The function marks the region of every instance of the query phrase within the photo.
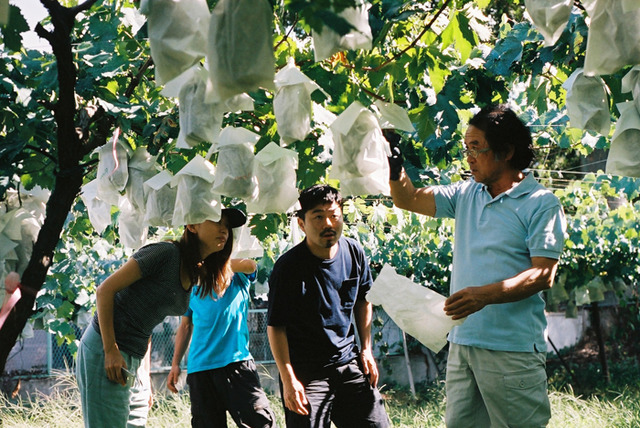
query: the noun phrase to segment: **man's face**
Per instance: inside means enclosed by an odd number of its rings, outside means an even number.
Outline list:
[[[471,172],[476,182],[490,186],[497,181],[508,167],[508,161],[496,159],[495,153],[491,150],[488,142],[485,136],[485,132],[471,125],[470,125],[465,134],[465,145],[467,161]]]
[[[341,206],[335,202],[320,204],[306,212],[303,219],[299,218],[298,221],[301,228],[306,235],[307,243],[312,249],[327,249],[336,245],[342,233],[343,225],[343,218]]]

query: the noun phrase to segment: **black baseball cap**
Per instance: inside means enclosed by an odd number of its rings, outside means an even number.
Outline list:
[[[230,227],[233,228],[240,227],[246,223],[247,217],[241,210],[234,208],[223,208],[221,214],[226,216],[229,222]]]

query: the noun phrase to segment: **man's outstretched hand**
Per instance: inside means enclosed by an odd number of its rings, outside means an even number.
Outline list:
[[[386,129],[382,131],[384,136],[390,145],[391,156],[388,157],[388,159],[390,170],[390,180],[395,181],[400,180],[400,175],[402,171],[404,160],[402,153],[400,149],[399,144],[401,137],[392,129]]]

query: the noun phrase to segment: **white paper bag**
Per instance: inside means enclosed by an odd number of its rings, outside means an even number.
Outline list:
[[[606,174],[620,175],[634,177],[640,177],[640,114],[636,108],[633,101],[629,101],[617,105],[621,114],[616,125],[616,129],[612,139],[606,165]]]
[[[244,128],[226,127],[222,131],[219,137],[217,166],[212,189],[217,193],[231,197],[246,199],[253,199],[256,195],[258,182],[254,174],[254,146],[261,136]]]
[[[367,301],[375,305],[380,305],[394,322],[404,331],[415,338],[432,351],[437,353],[444,347],[447,341],[447,335],[453,326],[461,324],[465,319],[454,320],[445,314],[444,307],[445,297],[428,288],[415,283],[409,279],[396,273],[394,268],[389,265],[385,264],[366,297]]]
[[[640,112],[640,65],[634,67],[624,76],[622,80],[621,91],[624,93],[631,93],[637,110]]]
[[[636,8],[628,2],[612,0],[595,0],[589,6],[585,5],[591,19],[589,27],[585,57],[584,71],[587,76],[613,74],[624,66],[640,64],[640,8],[636,2]]]
[[[144,212],[134,207],[128,198],[122,197],[119,202],[118,207],[120,211],[118,219],[118,234],[121,244],[126,247],[136,250],[143,246],[146,242],[148,228],[144,222]]]
[[[89,219],[95,231],[99,234],[103,233],[107,226],[111,224],[111,205],[101,200],[97,195],[98,180],[94,179],[82,187],[81,197],[89,215]]]
[[[561,36],[563,31],[567,24],[570,17],[573,0],[525,0],[525,6],[529,15],[535,26],[545,39],[544,46],[553,46]]]
[[[147,15],[148,25],[148,32],[151,55],[154,62],[156,82],[160,85],[167,83],[201,60],[205,55],[210,14],[206,0],[141,0],[140,11]]]
[[[395,104],[390,103],[386,103],[377,99],[374,104],[379,113],[379,124],[381,129],[395,129],[407,132],[415,132],[415,129],[405,109]]]
[[[259,240],[255,236],[251,234],[251,229],[246,225],[243,226],[234,230],[234,241],[233,252],[230,258],[259,258],[263,256],[264,250]]]
[[[110,141],[103,146],[97,149],[99,156],[99,161],[97,171],[98,186],[97,191],[97,196],[103,201],[112,205],[117,205],[120,197],[120,192],[124,190],[128,179],[128,169],[129,147],[119,138],[120,134],[120,130],[116,129]]]
[[[203,142],[208,142],[212,143],[216,140],[221,128],[223,119],[223,111],[217,108],[217,104],[206,104],[205,99],[208,73],[203,67],[195,66],[190,77],[181,88],[179,92],[179,116],[180,130],[176,144],[176,148],[189,148],[194,147]]]
[[[358,195],[391,194],[388,183],[389,171],[388,161],[389,151],[388,144],[383,135],[375,115],[358,102],[354,102],[335,120],[331,126],[335,144],[330,177],[340,180],[340,190],[343,195]]]
[[[298,156],[297,152],[279,147],[276,143],[271,142],[256,155],[254,166],[254,172],[258,180],[258,195],[254,200],[246,201],[247,211],[254,213],[285,213],[296,203],[299,196],[296,185],[296,171],[298,164]]]
[[[295,65],[292,58],[289,58],[288,64],[276,74],[275,79],[276,90],[273,101],[274,112],[278,126],[278,133],[281,138],[281,143],[285,146],[297,140],[304,140],[311,130],[311,111],[312,107],[311,98],[311,93],[320,87],[300,71]]]
[[[176,201],[177,188],[171,186],[172,176],[168,171],[164,170],[144,182],[144,186],[146,190],[147,198],[144,221],[148,226],[163,227],[170,227],[172,223],[173,214]]]
[[[583,69],[577,68],[562,86],[567,91],[566,98],[566,104],[567,112],[572,127],[587,130],[595,131],[603,135],[608,136],[610,130],[611,120],[606,86],[604,82],[600,77],[594,76],[587,76],[583,73]]]
[[[349,32],[342,36],[330,28],[326,26],[319,32],[313,32],[312,37],[312,41],[314,49],[314,58],[316,62],[323,60],[330,57],[334,54],[343,50],[372,49],[372,35],[368,17],[368,7],[363,1],[355,7],[345,9],[337,14],[348,22],[354,28]]]
[[[9,268],[21,274],[27,266],[32,253],[33,248],[42,224],[38,222],[35,216],[24,208],[21,207],[16,209],[12,209],[3,216],[4,230],[2,231],[3,235],[18,244],[8,252],[12,261],[9,265]]]
[[[273,55],[272,28],[273,12],[267,0],[220,0],[214,8],[210,21],[207,54],[210,76],[207,100],[214,102],[221,102],[235,95],[256,90],[260,87],[270,90],[274,89],[275,62]]]
[[[128,198],[133,208],[139,211],[144,211],[146,204],[146,190],[143,183],[158,173],[156,161],[157,156],[152,156],[145,147],[138,147],[128,163],[129,168],[128,171],[129,179],[125,191],[125,197]]]
[[[219,221],[221,217],[221,204],[220,195],[214,192],[212,187],[212,183],[214,179],[215,169],[211,163],[199,155],[197,155],[175,175],[172,181],[172,186],[177,187],[176,201],[173,214],[172,225],[175,227],[188,224],[199,224],[206,220]]]

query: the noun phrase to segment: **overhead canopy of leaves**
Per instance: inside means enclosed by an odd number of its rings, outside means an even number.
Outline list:
[[[584,10],[576,7],[560,40],[552,47],[543,47],[543,38],[525,17],[522,1],[454,0],[372,0],[369,9],[374,48],[368,51],[347,51],[319,63],[314,62],[310,35],[328,27],[343,35],[351,27],[336,14],[354,4],[354,0],[289,0],[272,3],[274,18],[274,53],[278,70],[292,57],[300,70],[321,86],[327,96],[316,90],[312,99],[336,115],[356,100],[369,107],[376,99],[396,103],[407,110],[417,132],[405,133],[401,146],[407,160],[404,168],[418,185],[459,181],[467,164],[461,155],[463,130],[476,108],[492,103],[508,102],[532,129],[538,154],[536,168],[545,171],[575,168],[581,158],[608,147],[608,136],[599,136],[595,145],[584,139],[585,132],[568,128],[562,82],[583,63],[588,29]],[[145,25],[135,31],[134,11],[137,5],[129,0],[98,3],[78,19],[73,32],[73,52],[78,74],[76,119],[86,153],[82,160],[86,183],[95,177],[96,157],[93,150],[109,130],[99,128],[99,116],[110,116],[133,148],[146,146],[162,167],[175,173],[197,154],[206,155],[206,143],[189,150],[175,149],[179,121],[176,100],[163,97],[155,83]],[[0,56],[0,201],[8,188],[40,186],[51,189],[59,161],[52,105],[58,101],[57,70],[53,55],[22,46],[21,34],[28,29],[19,8],[12,5],[10,24],[1,29],[4,48]],[[354,199],[352,211],[345,210],[349,223],[348,233],[363,241],[375,268],[391,262],[399,271],[446,293],[451,252],[452,224],[394,212],[389,201],[376,195],[368,199]],[[603,218],[593,212],[583,213],[587,189],[577,187],[562,194],[566,209],[573,214],[568,259],[561,267],[573,274],[596,271],[593,242],[619,245],[622,263],[624,251],[637,243],[637,235],[615,233],[621,225],[637,232],[637,219],[628,211],[619,211],[608,229],[588,222]],[[41,307],[58,308],[57,317],[73,317],[90,309],[92,302],[77,299],[81,289],[92,291],[100,277],[93,273],[77,278],[83,270],[60,255],[49,286],[70,307],[55,300],[40,303]],[[332,152],[320,142],[327,126],[314,122],[310,136],[289,146],[299,154],[298,188],[328,180]],[[273,93],[262,90],[251,94],[255,101],[255,112],[227,113],[223,124],[245,127],[261,135],[256,151],[279,138],[272,105]],[[59,252],[93,264],[105,254],[91,253],[90,260],[80,257],[80,249],[93,242],[118,243],[117,230],[112,226],[98,239],[84,217],[84,206],[77,201]],[[253,232],[267,248],[261,264],[260,280],[264,282],[273,262],[286,246],[290,219],[284,213],[252,217]],[[609,88],[614,122],[618,114],[614,104],[630,98],[619,90],[623,71],[605,78]],[[74,292],[60,288],[71,276]],[[624,195],[632,201],[638,194],[627,190]],[[131,88],[133,75],[142,79]]]

